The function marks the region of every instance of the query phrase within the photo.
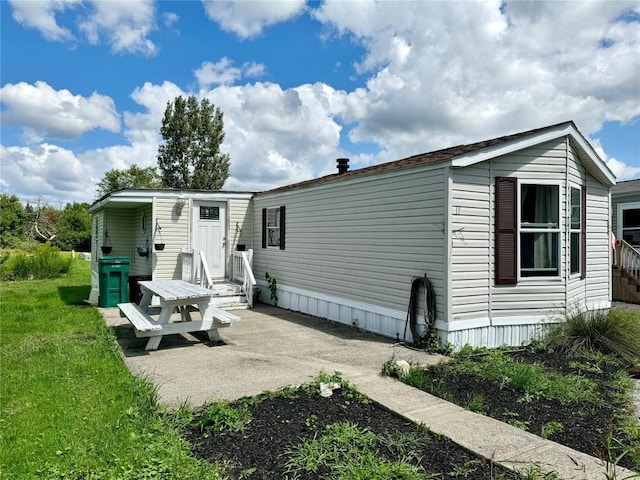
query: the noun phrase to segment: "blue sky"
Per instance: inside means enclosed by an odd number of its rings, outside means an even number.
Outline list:
[[[48,1],[0,1],[1,57],[0,191],[17,195],[24,201],[41,201],[58,207],[69,201],[94,201],[96,184],[108,169],[155,165],[161,119],[166,103],[177,95],[207,97],[225,113],[225,148],[232,158],[231,174],[224,189],[257,191],[333,172],[336,157],[351,157],[352,167],[369,165],[435,149],[486,139],[572,119],[620,180],[640,177],[640,12],[638,2],[308,2],[300,1],[184,2]]]

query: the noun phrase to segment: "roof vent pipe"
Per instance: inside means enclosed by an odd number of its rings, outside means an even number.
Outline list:
[[[342,174],[347,172],[349,168],[349,159],[347,158],[338,158],[337,161],[338,174]]]

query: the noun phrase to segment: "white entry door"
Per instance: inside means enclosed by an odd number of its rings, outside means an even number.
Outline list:
[[[193,211],[193,248],[200,250],[206,259],[212,278],[224,278],[225,274],[226,254],[225,256],[226,244],[226,204],[223,202],[201,202],[195,201]]]

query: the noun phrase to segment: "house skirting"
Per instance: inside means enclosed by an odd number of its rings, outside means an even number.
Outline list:
[[[279,307],[330,320],[400,341],[413,342],[410,328],[406,327],[407,312],[383,307],[367,303],[284,285],[278,284],[277,289]],[[548,326],[560,320],[561,315],[555,314],[510,317],[480,318],[447,322],[436,318],[436,327],[439,339],[444,343],[452,345],[456,350],[467,344],[474,347],[497,347],[505,345],[518,346],[540,337]],[[261,302],[271,303],[268,286],[265,282],[258,282],[261,292]],[[585,306],[589,310],[610,308],[610,302],[601,303]]]

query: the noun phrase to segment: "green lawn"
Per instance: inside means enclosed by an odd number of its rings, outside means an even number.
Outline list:
[[[154,389],[131,374],[123,363],[111,332],[96,309],[82,305],[82,300],[88,298],[90,278],[89,262],[75,260],[68,278],[0,283],[0,363],[1,369],[0,478],[23,478],[106,479],[139,478],[214,479],[221,478],[217,469],[192,457],[187,443],[179,437],[177,426],[179,415],[165,415],[158,409]]]

